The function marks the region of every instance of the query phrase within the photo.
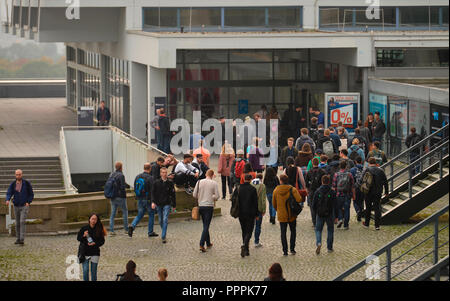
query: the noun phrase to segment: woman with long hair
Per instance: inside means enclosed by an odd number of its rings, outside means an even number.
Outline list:
[[[276,211],[273,207],[272,200],[273,196],[273,192],[274,190],[280,183],[279,179],[277,175],[277,168],[268,167],[266,171],[263,183],[265,184],[266,188],[266,193],[269,204],[270,223],[275,224],[276,215]]]
[[[269,275],[268,277],[263,280],[265,281],[285,281],[285,279],[283,276],[283,271],[281,266],[279,263],[275,263],[270,267],[269,271]]]
[[[142,280],[136,273],[136,263],[132,260],[131,260],[127,263],[126,268],[126,272],[121,275],[120,277],[120,281],[142,281]]]
[[[222,147],[221,153],[219,157],[218,172],[221,176],[222,190],[222,199],[226,199],[227,181],[228,185],[229,194],[231,195],[233,186],[231,182],[231,170],[233,162],[235,158],[234,151],[231,145],[226,142]]]
[[[168,273],[167,269],[163,268],[162,268],[158,270],[158,277],[160,281],[166,281],[167,277],[168,277]]]
[[[307,176],[306,175],[308,163],[312,160],[314,156],[312,152],[311,147],[309,143],[304,143],[301,150],[298,154],[296,159],[295,160],[295,165],[301,168],[302,170],[303,176]]]
[[[289,178],[289,182],[288,183],[294,187],[297,187],[296,183],[300,184],[298,185],[299,189],[306,189],[306,184],[301,169],[295,165],[295,161],[293,157],[289,156],[286,160],[286,164],[287,166],[284,172],[288,177]]]
[[[97,271],[100,255],[100,248],[105,242],[106,231],[98,215],[94,213],[90,215],[88,221],[88,225],[82,227],[78,234],[77,239],[80,243],[79,250],[79,260],[82,265],[83,269],[83,281],[89,281],[89,264],[90,262],[91,280],[93,281],[97,281]]]

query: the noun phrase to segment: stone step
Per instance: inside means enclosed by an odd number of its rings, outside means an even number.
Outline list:
[[[51,174],[34,174],[32,175],[28,174],[23,178],[25,179],[32,182],[35,180],[42,179],[52,179],[57,180],[61,179],[62,181],[62,177],[61,173],[53,173]],[[11,182],[14,180],[14,176],[12,175],[1,175],[0,173],[0,181],[7,181]]]
[[[61,168],[61,165],[56,163],[46,164],[36,164],[28,163],[30,164],[18,165],[12,164],[4,165],[0,166],[0,170],[11,170],[15,171],[17,169],[27,170],[34,169],[40,169],[57,168]]]
[[[53,156],[55,157],[0,157],[0,162],[7,161],[36,161],[55,160],[59,160],[59,157]]]
[[[38,169],[32,170],[22,169],[24,178],[25,177],[35,175],[44,175],[59,174],[62,172],[61,168],[51,168],[47,169]],[[15,172],[15,168],[14,170],[1,170],[0,168],[0,176],[10,176],[14,177]]]
[[[36,178],[30,179],[32,178],[27,178],[27,179],[31,184],[50,183],[63,183],[63,178],[62,180],[61,176],[58,178],[50,178],[44,177]],[[11,179],[0,179],[0,185],[8,185],[12,183]]]

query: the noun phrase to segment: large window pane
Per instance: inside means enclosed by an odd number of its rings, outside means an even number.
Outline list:
[[[230,101],[231,107],[237,107],[238,102],[240,99],[247,100],[251,103],[264,104],[272,104],[272,87],[231,87],[230,90]]]
[[[230,51],[230,62],[271,62],[272,60],[272,52],[270,51],[264,51],[246,50],[238,51],[240,50],[236,50],[234,51]]]
[[[192,26],[192,27],[211,26],[217,27],[221,25],[221,8],[182,8],[180,14],[180,25],[186,27]]]
[[[177,27],[177,8],[146,8],[144,11],[144,25],[150,26],[163,27]]]
[[[241,64],[230,64],[230,74],[231,80],[272,80],[272,63],[261,63],[247,64],[243,63]]]
[[[296,71],[297,66],[296,64],[288,63],[276,63],[274,67],[275,77],[276,80],[294,80],[296,79],[296,75],[297,69]]]
[[[308,50],[291,51],[275,50],[274,53],[274,61],[277,62],[297,62],[301,61],[304,62],[308,62],[309,60],[308,54]]]
[[[417,26],[423,26],[428,27],[429,25],[429,8],[424,6],[422,7],[400,7],[400,26],[412,27]]]
[[[447,26],[448,28],[449,24],[449,7],[447,6],[448,7],[443,7],[441,8],[442,14],[442,20],[443,26]]]
[[[187,80],[202,80],[204,81],[227,80],[227,64],[186,64],[185,68],[185,75]]]
[[[265,26],[265,8],[225,8],[225,26],[244,27],[258,27]]]
[[[320,24],[318,25],[321,27],[338,27],[342,26],[343,20],[344,11],[343,9],[335,8],[320,8],[319,15]]]
[[[184,52],[185,58],[185,62],[188,63],[210,63],[227,62],[228,56],[226,51],[204,50],[206,51],[198,50],[185,50]],[[181,51],[178,52],[181,53]]]
[[[295,8],[289,7],[285,8],[268,8],[268,19],[270,27],[301,27],[300,20],[300,8],[298,7]]]

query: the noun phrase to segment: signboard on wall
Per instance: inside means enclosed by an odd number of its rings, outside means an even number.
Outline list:
[[[353,133],[357,127],[357,123],[360,115],[360,93],[325,93],[325,124],[327,128],[331,126],[336,127],[339,122],[342,121],[343,125],[349,133]]]
[[[249,101],[247,100],[240,99],[238,102],[238,113],[241,114],[248,114],[249,110]]]
[[[375,93],[370,93],[369,96],[369,112],[373,113],[378,112],[380,112],[380,118],[386,122],[387,110],[387,96],[383,95],[373,94]]]
[[[94,108],[92,107],[80,106],[82,107],[78,107],[77,114],[78,126],[93,126],[94,124]]]

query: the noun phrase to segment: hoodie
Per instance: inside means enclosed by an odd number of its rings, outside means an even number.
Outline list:
[[[258,209],[259,213],[264,214],[265,214],[266,210],[266,188],[265,184],[263,184],[262,180],[258,178],[252,180],[251,184],[256,190],[258,194]]]
[[[290,212],[286,203],[290,195],[290,192],[292,189],[292,193],[297,202],[299,203],[304,201],[297,190],[293,186],[284,184],[276,187],[273,193],[273,197],[272,201],[274,209],[277,211],[277,217],[279,222],[292,222],[296,220],[297,216],[293,216]]]

